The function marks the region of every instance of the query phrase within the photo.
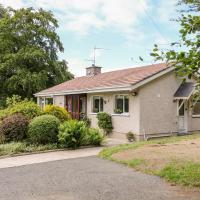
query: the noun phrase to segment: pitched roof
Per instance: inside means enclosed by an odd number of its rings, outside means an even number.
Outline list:
[[[99,88],[117,87],[130,86],[140,82],[166,69],[170,67],[165,63],[159,63],[161,64],[156,64],[139,67],[125,69],[113,71],[108,72],[99,74],[94,76],[85,76],[76,78],[65,82],[50,88],[42,91],[36,94],[36,96],[42,94],[51,94],[68,91],[72,91],[91,90]]]

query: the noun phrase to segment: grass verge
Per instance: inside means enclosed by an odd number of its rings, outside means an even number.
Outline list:
[[[174,183],[186,186],[199,187],[200,187],[200,163],[188,162],[173,162],[168,165],[164,167],[161,171],[159,171],[157,175],[158,175],[165,178],[167,180]]]
[[[113,160],[112,155],[119,152],[131,149],[135,149],[147,144],[162,144],[173,143],[185,140],[190,140],[198,138],[200,138],[200,132],[189,135],[181,136],[174,136],[165,138],[149,140],[149,141],[134,142],[134,143],[118,145],[113,147],[109,147],[102,150],[99,154],[100,157],[105,159],[112,160]]]

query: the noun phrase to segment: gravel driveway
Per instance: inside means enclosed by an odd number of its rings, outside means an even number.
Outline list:
[[[187,200],[200,199],[197,197],[192,197],[191,194],[178,191],[176,187],[170,186],[158,177],[145,175],[128,168],[128,167],[95,157],[86,157],[84,158],[80,158],[55,161],[10,168],[0,169],[0,200]]]

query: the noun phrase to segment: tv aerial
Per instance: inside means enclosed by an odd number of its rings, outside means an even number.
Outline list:
[[[86,59],[86,61],[90,61],[93,63],[91,64],[95,66],[96,62],[96,50],[109,50],[111,49],[102,48],[94,46],[93,51],[93,59]]]

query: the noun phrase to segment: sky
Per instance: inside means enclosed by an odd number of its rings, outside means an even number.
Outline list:
[[[57,19],[58,19],[59,25],[57,32],[60,37],[64,47],[65,51],[59,54],[59,58],[68,61],[69,69],[76,77],[85,75],[85,68],[92,65],[92,61],[87,61],[93,59],[93,50],[95,46],[102,49],[96,50],[96,65],[101,66],[103,72],[130,67],[140,66],[153,63],[153,59],[150,55],[150,53],[153,48],[154,44],[159,44],[161,48],[165,49],[169,48],[169,43],[179,40],[178,28],[179,30],[178,24],[172,20],[178,18],[177,5],[176,7],[177,0],[0,0],[0,3],[4,5],[5,7],[10,6],[16,9],[23,7],[27,7],[42,8],[46,10],[51,10]],[[144,60],[140,61],[139,56],[141,56]]]

